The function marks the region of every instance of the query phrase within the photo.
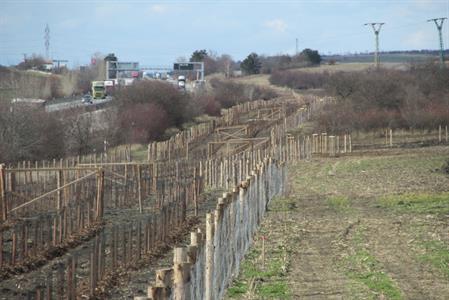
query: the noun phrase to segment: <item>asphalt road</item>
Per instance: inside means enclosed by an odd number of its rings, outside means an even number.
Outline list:
[[[106,103],[112,100],[112,97],[108,97],[105,99],[94,99],[92,103],[88,104],[82,102],[81,98],[77,99],[75,99],[65,102],[61,102],[53,104],[49,104],[45,106],[46,113],[47,112],[51,112],[68,109],[86,106],[96,105]]]

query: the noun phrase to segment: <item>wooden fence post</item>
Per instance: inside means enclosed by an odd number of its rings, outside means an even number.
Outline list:
[[[350,134],[349,135],[349,153],[352,153],[352,138]]]
[[[389,146],[392,147],[393,145],[393,131],[391,128],[389,131]]]
[[[446,135],[446,144],[448,140],[447,139],[448,139],[447,132],[447,124],[444,128],[444,130]]]
[[[188,261],[187,254],[187,249],[184,247],[174,248],[174,256],[173,279],[173,291],[174,291],[173,295],[175,300],[190,300],[190,270],[191,264],[186,261]]]
[[[214,285],[213,287],[214,273],[213,267],[214,261],[214,217],[213,213],[207,213],[206,216],[206,258],[205,281],[205,300],[213,300],[213,294]]]
[[[142,213],[142,188],[141,169],[141,165],[138,165],[137,168],[137,176],[138,192],[138,196],[139,212]]]
[[[62,202],[63,204],[62,197],[63,193],[61,189],[60,189],[62,185],[63,175],[62,170],[58,170],[57,173],[57,189],[58,187],[57,196],[57,210],[60,211],[61,211],[62,207]]]
[[[196,167],[194,167],[193,174],[193,181],[194,191],[193,195],[194,207],[194,212],[195,216],[198,216],[198,204],[197,187],[197,171]],[[200,171],[201,169],[201,164],[200,166]]]
[[[50,271],[47,275],[46,280],[46,293],[45,291],[46,296],[46,300],[51,300],[53,299],[52,294],[53,296],[53,274],[51,270]]]
[[[60,300],[64,299],[64,265],[63,263],[59,263],[57,269],[57,285],[56,290],[57,288],[57,299]]]
[[[0,164],[0,191],[1,211],[1,221],[6,221],[8,216],[7,209],[6,189],[6,171],[5,166],[4,164]]]
[[[387,147],[388,143],[388,129],[385,129],[385,144]]]
[[[171,292],[171,286],[173,274],[173,268],[165,268],[163,269],[156,270],[156,276],[155,285],[148,287],[147,295],[148,299],[157,300],[165,300],[170,298]]]
[[[104,207],[104,171],[105,170],[101,169],[97,172],[97,185],[96,206],[96,221],[98,221],[102,220]]]
[[[329,154],[331,157],[335,157],[336,155],[336,151],[335,147],[336,149],[335,140],[335,136],[329,136]]]

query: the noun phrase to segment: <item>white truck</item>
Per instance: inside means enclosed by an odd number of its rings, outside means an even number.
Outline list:
[[[182,89],[185,89],[186,85],[186,77],[183,75],[179,75],[178,78],[178,87]]]

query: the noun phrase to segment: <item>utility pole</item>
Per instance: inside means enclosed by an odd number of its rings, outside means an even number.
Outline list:
[[[366,23],[363,25],[371,25],[371,26],[373,29],[375,36],[375,49],[374,62],[377,69],[378,69],[380,64],[379,55],[379,35],[382,25],[386,24],[384,23]]]
[[[298,38],[296,38],[296,48],[295,55],[298,55]]]
[[[46,24],[45,31],[44,39],[45,41],[46,57],[47,61],[49,59],[49,55],[50,39],[50,30],[48,24]]]
[[[427,20],[427,22],[434,22],[438,30],[439,35],[440,51],[440,68],[444,68],[444,53],[442,32],[443,24],[444,20],[448,18],[444,17],[442,18],[436,18]]]

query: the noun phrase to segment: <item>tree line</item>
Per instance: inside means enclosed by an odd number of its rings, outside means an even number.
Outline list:
[[[118,91],[109,107],[92,112],[86,107],[48,113],[43,109],[38,109],[25,105],[15,105],[7,101],[0,102],[0,162],[7,163],[25,160],[35,160],[59,158],[72,155],[81,155],[95,152],[102,153],[105,142],[109,147],[115,145],[136,143],[145,144],[151,141],[165,139],[187,126],[201,121],[202,115],[219,115],[222,108],[227,108],[239,103],[260,99],[270,99],[277,96],[273,90],[216,79],[211,81],[213,90],[195,94],[184,93],[171,84],[163,81],[139,81]]]
[[[220,56],[212,51],[208,51],[204,49],[200,50],[195,50],[192,54],[189,60],[191,62],[204,62],[205,70],[205,74],[224,73],[226,77],[231,76],[234,70],[241,70],[243,75],[249,75],[263,73],[268,74],[274,71],[279,70],[294,68],[306,67],[320,64],[322,60],[321,56],[317,50],[307,48],[295,55],[291,56],[287,54],[270,56],[260,55],[254,52],[250,53],[243,61],[234,61],[230,55],[224,54]]]
[[[270,78],[270,83],[297,89],[322,89],[329,95],[335,96],[336,102],[327,104],[316,119],[321,128],[329,132],[349,132],[355,130],[367,131],[387,128],[422,129],[434,128],[441,124],[449,124],[449,70],[440,68],[433,63],[411,65],[408,70],[372,69],[355,72],[327,72],[315,73],[299,71],[281,71],[273,73]]]

